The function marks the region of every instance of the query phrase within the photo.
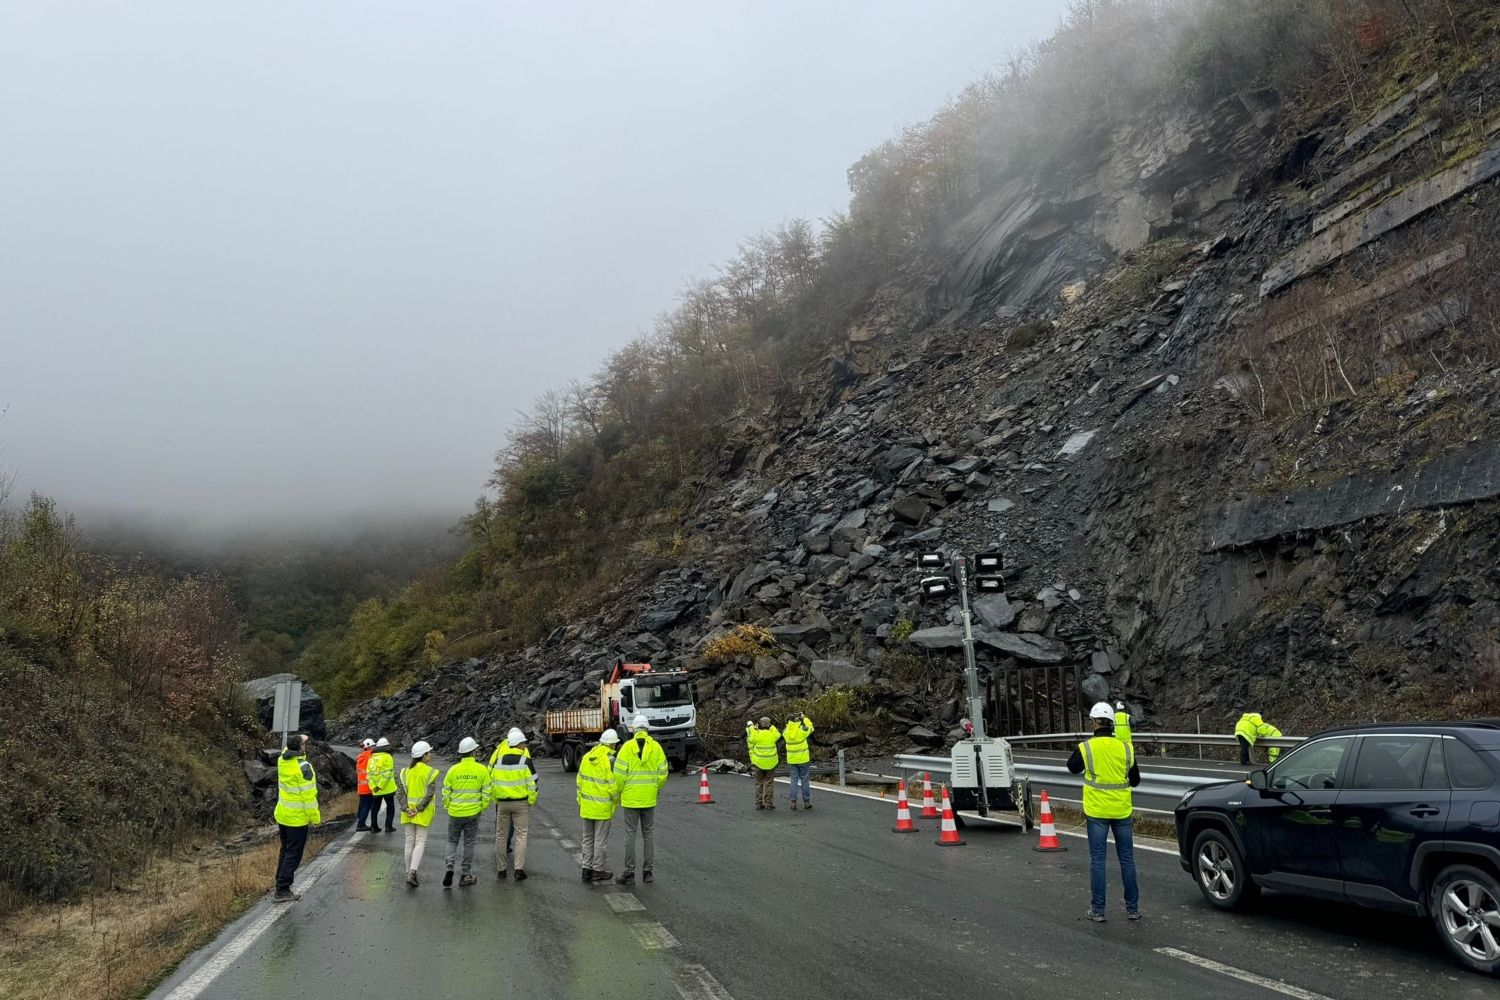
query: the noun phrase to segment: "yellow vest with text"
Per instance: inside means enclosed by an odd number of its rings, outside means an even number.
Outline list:
[[[316,774],[304,756],[289,758],[284,755],[277,761],[278,783],[278,797],[273,819],[280,825],[298,827],[320,823],[321,819],[317,798]],[[305,776],[302,769],[305,763],[311,776]]]
[[[400,772],[400,779],[405,789],[408,806],[414,806],[426,796],[429,786],[437,774],[436,768],[419,761]],[[421,826],[430,826],[435,813],[437,796],[433,796],[425,808],[414,817],[409,816],[403,811],[399,819],[402,824],[413,824]]]
[[[396,790],[394,757],[389,753],[384,751],[377,751],[370,757],[367,767],[367,780],[372,795],[394,794]]]
[[[489,800],[488,789],[491,771],[468,755],[448,770],[443,780],[442,795],[445,810],[451,818],[466,818],[479,815],[487,805]]]
[[[746,734],[751,763],[761,770],[774,770],[780,762],[776,744],[782,735],[773,725],[770,729],[748,728]]]
[[[498,750],[491,760],[489,790],[490,799],[496,802],[526,799],[531,804],[535,804],[537,797],[537,787],[535,775],[529,766],[530,754],[526,747],[512,748],[502,744],[503,753]]]
[[[599,821],[611,819],[615,813],[617,804],[613,763],[613,752],[609,746],[601,744],[593,748],[580,759],[576,780],[578,809],[581,819]]]
[[[621,744],[615,760],[615,788],[620,806],[638,809],[653,808],[657,805],[658,790],[667,782],[668,766],[665,754],[660,744],[647,734],[643,739],[635,736]]]
[[[815,727],[810,719],[804,724],[799,720],[789,722],[783,732],[783,737],[786,747],[786,760],[788,764],[803,764],[810,763],[809,738]]]
[[[1080,750],[1084,763],[1084,811],[1087,817],[1099,819],[1123,819],[1132,817],[1133,809],[1128,772],[1134,763],[1133,746],[1112,735],[1094,737],[1080,744]]]

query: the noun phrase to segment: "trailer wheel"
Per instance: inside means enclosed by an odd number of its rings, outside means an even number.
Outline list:
[[[562,747],[561,752],[562,762],[565,773],[575,773],[578,769],[579,761],[577,749],[572,743],[565,743]]]

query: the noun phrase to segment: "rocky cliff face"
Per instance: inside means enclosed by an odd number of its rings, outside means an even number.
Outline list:
[[[694,670],[718,752],[733,748],[744,717],[840,686],[858,691],[856,716],[839,742],[936,743],[959,717],[955,612],[918,602],[918,551],[1004,551],[1009,594],[980,603],[980,660],[994,677],[1060,678],[1029,694],[996,695],[1022,727],[1046,724],[1023,700],[1125,697],[1149,725],[1223,728],[1245,707],[1260,709],[1290,732],[1363,716],[1500,712],[1500,374],[1493,275],[1500,121],[1484,118],[1500,96],[1500,70],[1468,67],[1447,78],[1409,79],[1367,119],[1286,106],[1275,93],[1244,94],[1205,113],[1167,111],[1094,137],[1061,170],[1016,180],[989,195],[953,228],[933,281],[889,290],[795,401],[747,420],[686,530],[702,557],[638,582],[511,661],[455,663],[405,693],[355,709],[340,728],[443,740],[532,720],[546,707],[591,701],[600,674],[619,656]],[[767,627],[775,644],[724,665],[704,661],[706,643],[739,622]]]

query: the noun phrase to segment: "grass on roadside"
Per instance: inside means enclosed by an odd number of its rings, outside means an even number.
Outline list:
[[[21,905],[0,921],[0,995],[11,1000],[49,1000],[73,996],[101,1000],[127,1000],[138,997],[272,887],[279,843],[273,838],[245,848],[206,847],[190,857],[161,858],[149,864],[135,884],[96,894],[78,903]],[[325,821],[352,814],[358,799],[345,795],[323,810]],[[337,831],[310,836],[304,865],[318,854]]]

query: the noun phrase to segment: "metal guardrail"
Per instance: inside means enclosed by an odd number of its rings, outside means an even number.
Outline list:
[[[1206,746],[1236,747],[1238,742],[1233,734],[1132,732],[1132,742],[1136,744]],[[1078,742],[1092,737],[1093,733],[1074,732],[1070,733],[1035,734],[1003,737],[1011,745]],[[1255,746],[1288,749],[1295,748],[1305,741],[1305,737],[1284,737],[1262,738],[1256,741]]]

